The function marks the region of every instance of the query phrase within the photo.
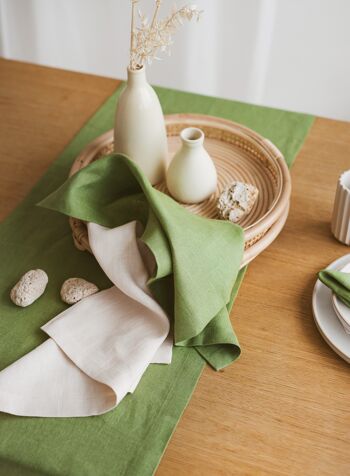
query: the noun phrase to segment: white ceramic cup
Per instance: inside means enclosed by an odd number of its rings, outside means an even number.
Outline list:
[[[341,174],[338,181],[334,204],[331,226],[332,233],[339,241],[349,246],[350,244],[350,169]]]

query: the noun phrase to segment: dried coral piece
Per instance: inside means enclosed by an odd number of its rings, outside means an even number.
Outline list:
[[[44,292],[48,282],[48,277],[44,270],[38,269],[34,269],[36,270],[31,270],[24,274],[12,289],[10,293],[10,297],[13,303],[21,307],[26,307],[30,305],[40,297]]]
[[[254,185],[236,181],[225,187],[218,200],[217,208],[220,218],[236,223],[245,215],[250,212],[258,196],[258,190]]]
[[[73,304],[99,291],[98,287],[96,285],[81,278],[68,278],[63,284],[61,288],[60,294],[63,301],[68,304]]]

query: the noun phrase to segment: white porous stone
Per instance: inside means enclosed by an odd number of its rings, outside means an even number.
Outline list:
[[[258,196],[258,190],[254,185],[236,181],[225,187],[218,200],[217,207],[220,218],[230,221],[234,223],[238,222],[242,217],[250,212]]]
[[[48,277],[44,270],[39,269],[31,270],[24,274],[17,283],[12,289],[10,295],[12,302],[18,306],[23,307],[29,306],[43,294],[45,290],[46,286],[48,282]]]
[[[60,294],[63,301],[68,304],[73,304],[99,291],[98,287],[96,285],[81,278],[68,278],[63,284],[61,288]]]

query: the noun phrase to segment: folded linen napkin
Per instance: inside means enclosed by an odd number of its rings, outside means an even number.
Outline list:
[[[346,306],[350,307],[350,273],[338,271],[328,270],[330,269],[323,269],[318,274],[320,281],[333,291],[337,296]]]
[[[336,295],[338,299],[333,302],[333,306],[335,313],[347,334],[350,334],[350,328],[349,321],[344,315],[349,314],[350,302],[350,273],[348,272],[325,269],[319,272],[318,275],[319,279]]]
[[[26,416],[63,417],[89,416],[107,412],[119,404],[126,394],[133,392],[147,367],[151,363],[170,363],[172,351],[172,338],[168,336],[170,327],[168,318],[157,302],[151,297],[147,284],[149,275],[145,262],[149,263],[152,258],[143,247],[139,247],[136,238],[136,221],[114,229],[108,229],[92,223],[88,223],[89,241],[93,252],[101,266],[115,286],[91,296],[69,308],[44,325],[42,330],[51,337],[41,345],[5,369],[0,374],[0,411]]]
[[[86,221],[112,228],[137,220],[145,227],[142,240],[152,252],[156,261],[156,270],[148,284],[153,296],[167,313],[173,323],[174,343],[178,346],[192,346],[216,369],[220,369],[230,364],[240,353],[240,348],[229,318],[235,281],[239,270],[244,248],[244,236],[242,228],[231,223],[199,217],[189,212],[171,198],[152,187],[147,179],[134,162],[119,154],[113,154],[94,162],[73,176],[57,190],[40,203],[40,205]]]
[[[112,409],[129,393],[134,391],[149,363],[171,363],[173,336],[169,332],[172,324],[175,344],[181,346],[193,346],[216,369],[226,366],[239,355],[240,350],[229,320],[233,287],[239,270],[244,244],[242,229],[234,224],[201,218],[190,213],[167,196],[154,189],[136,166],[124,156],[113,155],[92,164],[67,181],[60,189],[44,200],[43,205],[87,221],[90,247],[96,259],[114,286],[89,297],[67,309],[41,328],[50,338],[40,346],[0,372],[0,410],[18,415],[68,417],[97,415]],[[140,226],[143,231],[142,240],[137,239],[137,230]]]

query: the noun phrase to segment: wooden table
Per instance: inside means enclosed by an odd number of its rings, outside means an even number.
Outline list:
[[[292,169],[293,191],[291,212],[285,229],[275,242],[250,265],[231,317],[243,348],[241,359],[223,372],[216,373],[207,366],[159,466],[157,475],[338,475],[350,475],[350,389],[349,366],[332,351],[319,335],[312,318],[311,297],[317,271],[350,250],[332,238],[329,225],[336,182],[340,172],[350,167],[350,123],[317,118],[303,148]],[[0,219],[11,212],[83,124],[118,85],[118,81],[8,61],[0,59],[0,147]]]

